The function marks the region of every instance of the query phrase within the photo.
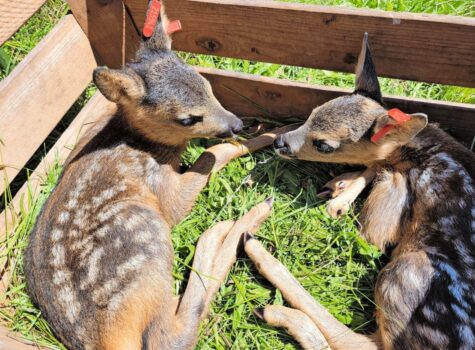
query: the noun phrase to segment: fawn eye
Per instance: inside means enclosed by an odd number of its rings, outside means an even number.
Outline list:
[[[189,117],[184,119],[181,119],[177,122],[183,126],[187,127],[203,121],[203,116],[201,115],[189,115]]]
[[[335,148],[327,144],[325,141],[321,140],[314,140],[313,143],[314,146],[317,150],[318,151],[322,153],[331,153],[335,151]]]

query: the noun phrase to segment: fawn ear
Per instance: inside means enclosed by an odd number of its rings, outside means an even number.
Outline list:
[[[356,73],[355,89],[354,93],[363,95],[372,99],[381,104],[383,104],[383,101],[375,66],[373,61],[371,52],[368,43],[368,33],[365,33],[364,36],[361,50],[356,68],[355,75]]]
[[[166,16],[165,9],[164,5],[162,3],[160,11],[160,15],[155,26],[152,36],[144,42],[144,46],[149,49],[158,49],[171,50],[172,42],[171,37],[168,33],[167,30],[169,23],[168,17]]]
[[[131,71],[110,69],[106,67],[97,67],[93,73],[93,78],[94,82],[102,94],[109,100],[116,103],[122,103],[133,100],[139,100],[143,98],[145,94],[145,88],[143,80],[138,75]]]
[[[382,129],[388,126],[395,126],[379,138],[378,141],[372,141],[383,144],[389,142],[404,145],[410,141],[428,125],[428,115],[421,113],[416,113],[414,114],[409,114],[411,119],[401,124],[399,124],[392,118],[387,115],[382,116],[377,119],[374,128],[374,135],[378,134]]]

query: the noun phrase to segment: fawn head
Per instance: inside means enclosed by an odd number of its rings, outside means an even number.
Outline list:
[[[367,165],[377,161],[383,160],[397,148],[407,143],[417,135],[428,123],[426,114],[417,113],[410,115],[410,120],[396,126],[397,122],[389,116],[387,111],[384,107],[381,91],[368,43],[367,33],[365,33],[362,48],[356,69],[356,86],[353,94],[336,98],[314,109],[307,121],[299,128],[293,131],[282,135],[275,140],[274,145],[277,154],[285,158],[295,158],[313,161]],[[392,125],[396,125],[376,141],[371,138],[382,129]]]
[[[128,64],[122,69],[109,69],[105,67],[100,67],[95,70],[93,75],[95,83],[103,95],[111,101],[116,103],[132,128],[138,131],[150,140],[168,145],[182,145],[192,138],[209,137],[229,138],[240,132],[243,126],[242,121],[229,111],[225,110],[215,97],[208,81],[190,66],[184,63],[171,49],[171,38],[167,31],[168,21],[162,5],[161,14],[151,38],[144,42],[138,52],[134,61]]]

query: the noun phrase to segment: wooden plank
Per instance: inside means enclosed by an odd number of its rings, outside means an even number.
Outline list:
[[[133,58],[139,46],[139,36],[133,24],[122,1],[120,0],[67,0],[76,19],[88,37],[91,44],[94,49],[96,59],[99,65],[106,65],[112,68],[120,68],[126,62]]]
[[[93,69],[96,65],[93,53],[86,36],[72,16],[66,16],[15,69],[7,78],[0,82],[0,152],[0,164],[4,164],[3,177],[0,181],[0,195],[5,190],[5,183],[9,183],[18,173],[80,95],[91,80]]]
[[[29,203],[28,192],[32,193],[30,197],[35,198],[39,191],[41,182],[49,170],[55,160],[64,161],[74,147],[79,137],[85,133],[86,130],[98,120],[112,114],[115,110],[115,105],[106,100],[98,91],[80,112],[61,136],[30,176],[29,183],[25,183],[17,193],[11,202],[7,211],[8,215],[4,212],[0,214],[0,241],[2,241],[4,236],[5,231],[10,231],[15,221],[15,217],[20,210],[20,202]]]
[[[98,91],[76,117],[31,175],[28,183],[25,183],[17,193],[5,211],[0,214],[0,242],[3,242],[6,237],[11,234],[16,223],[18,213],[23,209],[26,211],[31,210],[32,199],[37,198],[43,182],[52,165],[56,161],[63,162],[71,152],[79,139],[89,128],[97,122],[113,114],[116,109],[116,105],[106,100]],[[3,301],[2,294],[5,291],[9,281],[9,275],[8,270],[14,262],[10,260],[8,267],[5,259],[0,259],[0,305]]]
[[[13,35],[21,26],[25,22],[47,1],[45,0],[0,0],[0,46]]]
[[[37,346],[27,344],[21,341],[19,337],[14,334],[6,328],[0,326],[0,350],[37,350],[41,349]]]
[[[258,61],[348,72],[354,71],[364,31],[368,32],[378,72],[382,76],[412,80],[475,87],[475,18],[387,12],[377,10],[355,9],[286,3],[263,0],[173,0],[167,1],[167,11],[170,18],[180,18],[184,29],[174,35],[174,48],[178,50]],[[147,0],[125,0],[137,25],[142,27],[147,6]]]
[[[261,117],[284,120],[290,117],[306,119],[314,108],[336,97],[351,93],[351,91],[346,89],[327,87],[253,75],[199,67],[198,70],[211,82],[215,95],[224,107],[240,116]],[[475,134],[475,105],[443,102],[419,99],[394,97],[385,97],[388,107],[396,107],[408,113],[422,112],[427,113],[431,122],[438,122],[454,136],[467,145],[471,143]]]

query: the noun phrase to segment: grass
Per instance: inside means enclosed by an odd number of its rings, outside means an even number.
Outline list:
[[[176,293],[182,292],[186,284],[196,242],[201,233],[218,221],[238,217],[268,196],[275,197],[275,206],[272,214],[256,235],[292,272],[310,293],[341,321],[355,329],[367,332],[374,328],[372,294],[375,277],[381,264],[379,252],[358,237],[357,210],[339,220],[332,220],[326,215],[323,202],[316,198],[317,189],[330,178],[329,166],[277,159],[270,151],[263,151],[234,161],[218,174],[213,175],[208,186],[201,194],[191,214],[173,230],[173,242],[176,254],[174,273]],[[296,349],[298,345],[284,332],[268,327],[254,317],[251,310],[259,305],[284,303],[280,294],[257,274],[253,265],[243,256],[238,261],[214,304],[210,319],[202,328],[198,349]],[[55,162],[43,182],[42,191],[20,215],[20,220],[12,236],[2,243],[7,248],[2,252],[14,267],[7,293],[0,297],[0,319],[28,339],[56,349],[65,349],[54,337],[38,310],[32,305],[25,289],[22,256],[30,230],[41,207],[56,183],[61,171],[61,165]],[[232,59],[181,53],[182,57],[192,64],[341,87],[352,87],[354,75],[348,74]],[[46,5],[9,41],[0,48],[0,78],[4,78],[68,10],[61,0],[49,0]],[[402,0],[294,0],[303,3],[378,8],[385,10],[421,12],[475,16],[475,3],[470,1]],[[475,90],[441,85],[385,79],[381,79],[383,91],[388,94],[475,103]],[[196,141],[189,146],[184,156],[185,162],[192,163],[202,152],[208,141]],[[93,91],[89,89],[86,96],[76,105],[78,109]],[[40,160],[46,146],[35,157]],[[75,116],[74,109],[68,118]],[[50,143],[55,142],[52,134]]]

